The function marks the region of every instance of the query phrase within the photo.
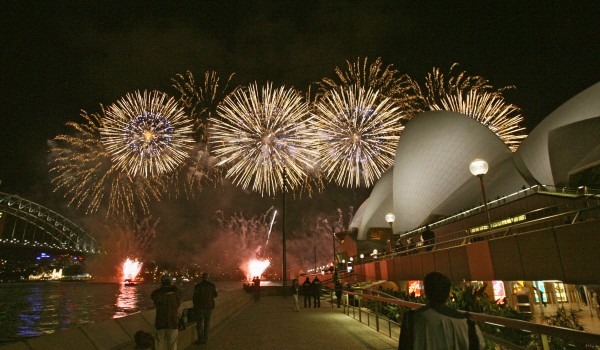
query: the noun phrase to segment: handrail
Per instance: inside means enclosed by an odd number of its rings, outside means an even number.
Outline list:
[[[576,189],[564,188],[558,188],[554,186],[540,185],[534,185],[530,187],[522,189],[516,192],[488,202],[488,208],[492,208],[535,194],[555,195],[562,197],[568,196],[577,198],[582,197],[596,197],[600,196],[600,189],[595,189],[584,186],[579,187]],[[458,213],[431,223],[428,225],[432,228],[438,227],[450,222],[478,213],[484,212],[486,206],[482,205],[478,206]],[[415,235],[423,231],[424,227],[421,227],[401,234],[401,237],[407,237]]]
[[[484,231],[481,231],[470,234],[464,229],[444,235],[445,236],[464,234],[458,238],[442,241],[438,241],[433,244],[424,244],[416,247],[390,253],[388,252],[383,252],[377,255],[377,258],[367,257],[361,260],[355,261],[356,265],[362,264],[378,260],[383,260],[405,255],[417,254],[428,248],[429,250],[440,249],[440,245],[445,249],[463,245],[465,243],[475,241],[478,239],[485,239],[485,237],[497,238],[522,233],[514,233],[514,231],[527,227],[551,222],[560,218],[573,216],[579,218],[582,212],[591,212],[600,211],[600,206],[575,210],[568,212],[556,214],[549,216],[524,222],[521,222]],[[572,218],[571,223],[576,221]]]
[[[467,314],[473,319],[480,322],[503,326],[508,328],[521,330],[543,335],[557,337],[565,340],[594,345],[600,345],[600,334],[597,334],[561,327],[539,324],[526,321],[495,316],[479,313],[460,311]],[[414,309],[424,306],[423,304],[373,295],[368,294],[344,291],[345,294],[375,301],[383,302]],[[375,290],[371,290],[376,294],[381,292]]]

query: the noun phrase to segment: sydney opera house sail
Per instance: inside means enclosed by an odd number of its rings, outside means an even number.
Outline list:
[[[445,111],[422,112],[407,123],[396,152],[394,164],[375,185],[368,200],[361,206],[361,213],[350,225],[358,230],[358,240],[364,240],[369,229],[375,227],[388,227],[384,216],[391,211],[395,216],[394,229],[395,233],[413,230],[434,221],[483,204],[478,178],[469,172],[469,163],[477,158],[485,159],[489,165],[489,170],[484,179],[488,200],[515,193],[525,186],[542,185],[555,187],[587,185],[596,186],[600,167],[600,82],[566,102],[547,117],[530,133],[515,153],[495,134],[482,124],[460,113]]]

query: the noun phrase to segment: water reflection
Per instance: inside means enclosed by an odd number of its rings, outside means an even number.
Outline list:
[[[150,295],[153,290],[159,287],[159,283],[142,283],[127,287],[121,284],[111,283],[77,282],[40,282],[25,283],[0,283],[0,344],[11,342],[25,337],[37,336],[53,332],[57,330],[71,328],[87,323],[98,322],[153,308],[153,304]],[[183,300],[191,300],[193,292],[193,283],[181,286]],[[231,285],[231,289],[241,288],[241,283]],[[226,287],[218,285],[219,291]]]
[[[23,312],[18,315],[21,322],[18,329],[18,336],[23,337],[30,337],[44,334],[35,328],[39,322],[43,308],[40,288],[36,286],[30,289],[28,294],[26,296],[26,300],[29,306]]]
[[[128,285],[121,283],[119,289],[119,294],[117,298],[116,305],[117,309],[112,318],[117,318],[126,316],[130,314],[139,310],[138,304],[139,298],[138,293],[138,289],[136,285]]]

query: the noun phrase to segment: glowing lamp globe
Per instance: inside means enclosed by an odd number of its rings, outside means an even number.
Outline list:
[[[360,254],[360,258],[363,259],[364,258],[364,254]]]
[[[385,215],[385,218],[386,222],[391,224],[392,223],[395,221],[395,215],[393,213],[389,213]]]
[[[479,159],[474,159],[470,164],[469,169],[471,173],[475,176],[481,176],[485,175],[488,171],[489,168],[488,164],[485,160]]]

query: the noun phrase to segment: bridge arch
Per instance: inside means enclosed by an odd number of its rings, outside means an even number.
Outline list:
[[[41,248],[97,254],[104,252],[97,240],[78,225],[56,212],[41,205],[18,196],[0,192],[0,244],[14,245],[35,248]]]

